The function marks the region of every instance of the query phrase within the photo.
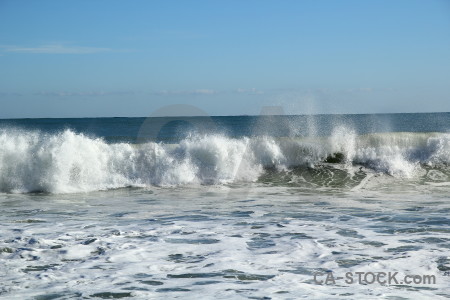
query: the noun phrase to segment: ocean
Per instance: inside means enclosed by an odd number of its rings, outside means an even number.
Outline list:
[[[0,119],[0,299],[109,299],[114,298],[159,299],[449,299],[450,292],[450,113],[415,114],[189,117],[45,119]]]

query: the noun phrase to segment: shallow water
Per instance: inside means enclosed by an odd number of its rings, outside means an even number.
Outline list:
[[[250,187],[195,187],[187,188],[123,189],[85,194],[51,195],[3,195],[1,202],[2,235],[0,242],[3,285],[1,291],[3,297],[50,299],[75,299],[83,297],[114,298],[127,297],[144,298],[192,298],[199,295],[209,298],[272,298],[276,299],[321,298],[349,298],[409,299],[449,297],[449,279],[446,275],[450,268],[450,227],[448,191],[391,193],[381,193],[373,191],[346,191],[330,193],[310,193],[294,188],[278,188],[255,184]],[[399,272],[399,281],[405,274],[436,275],[436,284],[347,284],[341,280],[329,285],[319,285],[314,282],[314,274],[326,274],[327,270],[337,277],[350,272]],[[326,275],[317,275],[322,281]]]

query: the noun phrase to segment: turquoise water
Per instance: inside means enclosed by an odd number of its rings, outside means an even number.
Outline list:
[[[449,130],[450,113],[430,114],[299,116],[153,118],[43,119],[0,120],[0,233],[1,297],[7,299],[153,298],[320,299],[444,299],[449,297],[450,246],[449,189],[450,136]],[[381,273],[398,272],[397,280],[388,284],[371,283],[366,281],[349,283],[342,279],[322,284],[328,274],[345,277],[350,272]],[[404,282],[405,275],[434,276],[434,282]]]

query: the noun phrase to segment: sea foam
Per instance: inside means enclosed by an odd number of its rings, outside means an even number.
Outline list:
[[[237,182],[255,182],[268,168],[279,171],[300,167],[313,168],[318,165],[329,164],[331,156],[339,159],[332,161],[350,170],[356,166],[362,166],[375,172],[379,172],[402,178],[411,178],[424,166],[447,166],[450,161],[450,134],[438,133],[386,133],[358,135],[351,130],[342,127],[335,129],[330,137],[298,138],[289,137],[277,138],[268,136],[232,138],[221,135],[190,135],[176,144],[170,144],[150,142],[140,144],[120,143],[108,143],[104,140],[67,130],[54,134],[47,134],[37,131],[23,131],[15,129],[0,129],[0,191],[16,193],[33,192],[66,193],[102,190],[133,186],[215,185]]]

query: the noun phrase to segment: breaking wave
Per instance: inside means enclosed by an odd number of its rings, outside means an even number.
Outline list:
[[[279,180],[288,173],[312,177],[323,170],[334,173],[345,172],[347,177],[357,178],[362,166],[367,172],[387,174],[397,178],[413,178],[425,170],[433,180],[448,181],[447,167],[450,162],[450,134],[440,133],[385,133],[358,135],[346,128],[336,128],[330,137],[300,138],[246,137],[237,139],[219,135],[190,135],[176,144],[169,144],[149,142],[142,144],[120,143],[107,143],[103,139],[91,137],[69,130],[54,134],[47,134],[37,131],[23,131],[15,129],[0,129],[0,191],[10,193],[44,192],[53,193],[68,193],[104,190],[132,186],[138,187],[188,185],[210,185],[246,182]],[[289,179],[282,179],[291,182],[293,174]]]

